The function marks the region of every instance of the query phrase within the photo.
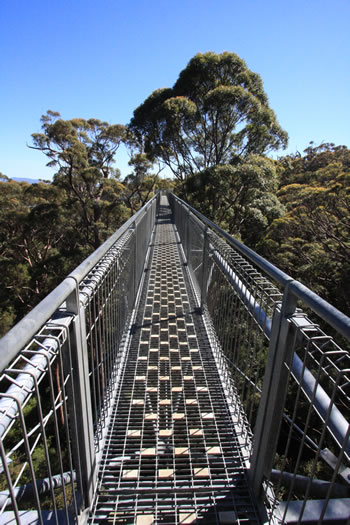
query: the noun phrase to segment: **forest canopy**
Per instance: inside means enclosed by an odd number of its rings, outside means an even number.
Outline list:
[[[42,131],[32,135],[32,147],[44,153],[50,167],[55,170],[52,182],[27,183],[10,180],[4,175],[0,175],[0,271],[2,276],[0,306],[0,336],[4,333],[50,291],[77,265],[160,189],[171,189],[205,215],[346,313],[350,313],[349,262],[350,258],[350,152],[347,147],[332,144],[310,145],[304,152],[273,159],[267,154],[286,146],[288,137],[270,106],[259,75],[249,70],[244,61],[233,53],[216,53],[196,54],[181,72],[173,87],[156,90],[136,109],[129,125],[109,124],[94,118],[64,120],[58,112],[48,111],[41,119]],[[117,151],[123,143],[130,153],[130,171],[122,177],[115,162]],[[172,173],[172,178],[161,177],[164,166]]]
[[[180,74],[173,88],[156,89],[135,111],[129,127],[143,146],[144,150],[152,159],[157,158],[164,162],[178,180],[183,181],[189,176],[204,170],[218,166],[235,164],[251,154],[264,154],[270,150],[278,149],[287,145],[288,134],[281,128],[273,111],[269,106],[260,76],[250,71],[244,61],[234,53],[227,52],[220,54],[209,52],[204,54],[197,54]]]

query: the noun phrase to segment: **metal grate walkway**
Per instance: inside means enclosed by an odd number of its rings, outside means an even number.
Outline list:
[[[120,386],[116,397],[99,473],[99,483],[94,505],[89,518],[90,523],[106,523],[146,525],[150,524],[229,523],[260,523],[248,489],[244,461],[201,316],[197,311],[187,270],[184,265],[166,197],[162,197],[151,256]]]

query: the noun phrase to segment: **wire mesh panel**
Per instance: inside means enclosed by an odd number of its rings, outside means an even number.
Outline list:
[[[197,240],[195,255],[198,270],[192,273],[195,282],[195,287],[198,292],[198,303],[204,306],[206,322],[213,347],[218,350],[216,355],[221,367],[222,381],[231,389],[231,398],[238,421],[245,433],[245,445],[251,448],[252,440],[252,431],[254,427],[261,394],[271,329],[271,321],[276,307],[282,300],[282,293],[249,262],[197,218],[193,216],[191,220],[187,219],[189,237]],[[172,204],[175,209],[175,217],[181,223],[180,216],[187,216],[189,212],[173,198]],[[192,251],[190,247],[189,259]]]
[[[89,361],[89,372],[92,400],[92,407],[95,435],[96,450],[100,450],[100,442],[113,397],[113,392],[119,377],[120,364],[123,359],[123,353],[121,349],[125,348],[126,327],[129,325],[136,297],[155,220],[155,204],[138,218],[132,226],[107,253],[106,255],[80,283],[80,294],[83,300],[86,322],[86,338]]]
[[[65,519],[68,523],[71,515],[77,515],[84,497],[84,485],[80,477],[81,473],[77,461],[79,452],[76,447],[79,439],[76,424],[77,416],[75,403],[68,402],[68,397],[73,394],[76,379],[72,362],[71,319],[64,318],[55,320],[46,325],[2,374],[0,380],[0,419],[1,443],[0,448],[2,461],[0,503],[1,522],[5,522],[14,516],[19,524],[34,512],[33,517],[43,523],[51,516],[57,521]]]
[[[120,350],[123,335],[132,311],[134,299],[134,277],[135,235],[133,230],[132,234],[128,232],[113,250],[80,284],[81,294],[84,299],[84,307],[86,314],[86,338],[89,361],[89,373],[92,401],[93,419],[95,427],[98,431],[95,435],[97,447],[101,436],[101,431],[104,426],[110,404],[113,388],[118,376],[117,372],[121,357]]]
[[[251,446],[251,430],[255,426],[257,411],[259,405],[265,369],[271,319],[275,308],[282,296],[278,289],[269,282],[266,278],[216,235],[212,233],[209,238],[210,261],[209,265],[206,298],[207,312],[209,312],[212,337],[219,343],[220,350],[219,354],[225,381],[231,383],[235,395],[232,400],[236,403],[235,411],[240,415],[244,414],[242,420],[242,428],[247,428],[246,445]]]
[[[266,491],[269,496],[270,514],[275,513],[283,523],[292,519],[301,521],[309,519],[310,515],[319,523],[326,521],[334,522],[350,518],[350,439],[350,396],[350,358],[346,343],[342,339],[343,348],[331,337],[325,334],[325,328],[328,333],[334,331],[314,314],[313,318],[319,323],[311,322],[307,315],[297,311],[290,320],[289,335],[290,346],[284,361],[282,372],[286,386],[285,396],[281,401],[283,405],[283,415],[278,434],[276,450],[272,451],[272,466],[267,472],[266,487],[272,487],[273,491]]]

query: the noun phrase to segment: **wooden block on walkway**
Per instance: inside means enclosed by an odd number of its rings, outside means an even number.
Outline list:
[[[141,435],[141,431],[139,430],[128,430],[127,432],[127,436],[130,437],[134,437],[134,438],[142,436]]]
[[[168,479],[172,478],[174,474],[174,470],[172,469],[159,469],[158,473],[158,477],[162,479]]]
[[[196,513],[187,512],[183,512],[179,514],[179,525],[195,524],[197,517]]]
[[[168,437],[172,436],[173,432],[173,430],[171,429],[162,429],[160,430],[159,431],[159,436],[164,437]]]
[[[153,525],[154,521],[154,515],[139,515],[137,516],[136,525]]]
[[[153,414],[149,413],[150,414],[145,414],[145,418],[143,419],[148,420],[157,420],[158,417],[157,414]]]
[[[214,414],[212,413],[206,412],[205,412],[201,413],[202,420],[203,419],[214,419]]]
[[[203,430],[198,428],[193,428],[195,429],[190,429],[189,432],[190,432],[190,436],[195,437],[199,436],[197,437],[203,436]]]
[[[207,448],[206,451],[208,455],[213,454],[221,454],[221,450],[220,446],[212,446]]]
[[[209,469],[204,467],[199,467],[201,468],[194,468],[194,476],[197,477],[209,477]]]
[[[122,478],[125,479],[134,480],[138,479],[139,475],[139,470],[137,469],[126,469],[128,470],[123,470],[122,474]]]
[[[185,414],[183,413],[176,413],[176,412],[172,414],[173,419],[176,420],[180,420],[185,418]]]
[[[189,453],[189,449],[186,447],[176,447],[175,450],[175,454],[178,455],[188,455]]]
[[[143,448],[145,449],[141,449],[141,456],[155,456],[156,454],[156,449],[154,448]]]

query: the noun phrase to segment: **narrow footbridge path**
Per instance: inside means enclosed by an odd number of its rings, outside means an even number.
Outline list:
[[[258,523],[258,517],[247,482],[245,450],[241,445],[223,389],[202,316],[196,306],[193,287],[187,269],[167,198],[163,196],[161,202],[148,265],[120,385],[115,399],[100,467],[97,494],[90,517],[90,522],[129,523],[143,524],[160,523],[184,524],[193,523],[198,519],[200,523]]]
[[[231,236],[173,193],[158,193],[138,211],[0,340],[0,524],[91,524],[136,525],[320,524],[350,524],[350,319],[295,280]]]

